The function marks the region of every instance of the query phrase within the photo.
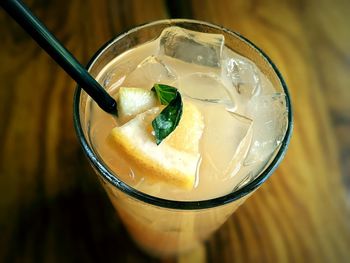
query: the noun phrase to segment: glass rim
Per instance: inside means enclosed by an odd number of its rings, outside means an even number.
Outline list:
[[[99,56],[115,42],[135,31],[151,26],[159,24],[168,24],[184,22],[184,23],[201,24],[223,31],[238,38],[253,48],[259,55],[263,57],[272,68],[279,80],[282,88],[285,94],[286,105],[288,118],[287,129],[278,151],[265,169],[258,176],[248,183],[240,188],[220,197],[216,197],[211,199],[195,201],[184,201],[170,200],[154,196],[141,192],[125,183],[116,176],[108,167],[104,166],[103,162],[99,160],[97,155],[89,144],[85,136],[81,125],[79,107],[80,103],[81,87],[77,86],[74,94],[73,103],[73,120],[76,133],[85,154],[88,158],[93,166],[99,173],[105,179],[111,184],[129,196],[137,199],[143,202],[160,207],[181,210],[197,210],[221,206],[230,203],[243,197],[259,187],[262,183],[266,181],[279,165],[285,155],[291,138],[293,123],[293,118],[292,109],[289,92],[286,84],[280,72],[270,58],[259,48],[249,40],[240,34],[220,26],[210,23],[202,21],[189,19],[167,19],[163,20],[159,20],[143,24],[121,33],[103,45],[94,55],[90,60],[86,67],[88,71]]]

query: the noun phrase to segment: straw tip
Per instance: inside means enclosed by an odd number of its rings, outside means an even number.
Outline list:
[[[106,106],[104,108],[105,111],[111,114],[113,114],[117,116],[118,116],[117,105],[116,101],[114,100]]]

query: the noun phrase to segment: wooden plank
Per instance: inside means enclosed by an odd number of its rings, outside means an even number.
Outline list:
[[[118,258],[124,262],[150,261],[149,257],[145,257],[131,242],[91,169],[81,150],[73,128],[72,117],[72,100],[75,84],[34,42],[12,21],[4,13],[0,11],[0,38],[2,42],[0,73],[1,82],[0,111],[2,123],[0,131],[1,150],[0,181],[0,262],[92,262],[107,261]],[[140,11],[138,1],[82,1],[28,1],[27,3],[79,60],[85,63],[101,45],[123,30],[140,23],[166,17],[162,1],[148,1],[149,5],[144,5]]]
[[[25,1],[81,62],[85,63],[102,44],[120,32],[141,23],[173,16],[193,18],[216,23],[241,33],[261,47],[273,60],[282,72],[290,89],[294,106],[295,122],[294,135],[286,158],[277,171],[229,220],[206,244],[189,254],[160,262],[346,262],[350,256],[350,201],[350,139],[350,98],[348,73],[350,69],[350,34],[348,28],[350,18],[347,13],[350,8],[348,1],[263,1],[197,1],[156,1],[119,0]],[[75,85],[5,13],[0,11],[0,37],[2,45],[0,52],[0,120],[0,241],[0,262],[96,262],[103,261],[138,262],[158,262],[139,251],[129,238],[94,175],[78,144],[72,124],[72,98]]]
[[[350,112],[349,107],[349,81],[347,75],[350,66],[349,61],[350,34],[347,28],[349,18],[344,14],[349,8],[349,3],[344,1],[312,1],[295,3],[290,1],[192,1],[191,7],[193,17],[202,20],[208,20],[239,32],[254,42],[268,54],[280,69],[291,92],[295,118],[294,134],[285,160],[272,178],[232,217],[232,222],[241,222],[237,226],[242,233],[245,245],[250,247],[241,254],[228,254],[227,262],[323,262],[346,262],[349,257],[349,198],[350,187],[344,183],[349,181],[350,171],[348,167],[349,149],[348,132]],[[215,252],[219,250],[217,242],[213,241],[209,243],[209,251],[214,251],[211,257],[214,263],[220,256]],[[226,225],[214,239],[229,231],[230,227]],[[238,246],[233,242],[228,242],[227,247]],[[258,237],[253,247],[250,240]],[[254,225],[259,227],[253,227],[253,236],[248,231]],[[340,165],[343,165],[342,174]]]

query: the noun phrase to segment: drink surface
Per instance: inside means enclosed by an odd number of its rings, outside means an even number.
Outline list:
[[[141,45],[120,55],[110,62],[96,78],[112,95],[116,95],[120,87],[135,87],[151,89],[155,83],[167,84],[176,87],[180,92],[184,101],[193,104],[203,115],[204,127],[199,146],[200,157],[197,167],[194,187],[190,190],[155,180],[144,174],[142,170],[132,166],[114,144],[110,134],[114,127],[124,125],[119,120],[104,112],[91,99],[87,104],[86,122],[91,145],[107,167],[124,182],[144,193],[171,200],[205,200],[225,195],[240,187],[256,177],[269,162],[278,148],[286,130],[287,124],[285,96],[282,91],[276,91],[270,82],[253,63],[225,47],[223,38],[219,35],[194,33],[178,28],[172,28],[162,33],[159,39]]]

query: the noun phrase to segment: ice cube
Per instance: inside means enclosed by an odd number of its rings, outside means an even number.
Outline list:
[[[208,173],[208,176],[214,176],[218,179],[223,180],[227,179],[239,171],[248,152],[252,136],[252,120],[228,111],[224,105],[212,103],[203,105],[202,110],[204,111],[205,121],[206,124],[202,139],[202,162],[200,173]]]
[[[255,175],[252,171],[248,171],[250,172],[247,172],[243,178],[241,179],[240,180],[235,186],[232,191],[236,191],[244,186],[250,182],[254,179]],[[240,176],[242,176],[241,174]]]
[[[253,140],[247,157],[245,161],[245,165],[253,164],[265,160],[274,153],[274,152],[281,143],[285,134],[287,127],[287,113],[285,93],[276,93],[274,94],[254,97],[248,104],[247,115],[254,119],[253,126]]]
[[[130,63],[118,63],[118,64],[112,67],[107,69],[100,72],[97,78],[102,86],[106,89],[112,92],[114,88],[119,87],[124,80],[126,76],[129,72],[133,70],[130,65]]]
[[[242,57],[225,58],[222,63],[222,75],[223,79],[227,80],[229,87],[234,87],[239,96],[244,99],[248,100],[260,93],[261,87],[259,72],[259,70],[255,64],[248,60]]]
[[[178,82],[179,84],[178,88],[182,94],[186,97],[205,102],[218,103],[222,104],[231,109],[234,109],[234,103],[231,99],[230,94],[225,86],[221,81],[218,76],[214,74],[198,73],[193,73],[180,78]]]
[[[224,44],[224,36],[219,34],[215,34],[203,33],[189,30],[174,26],[166,29],[161,33],[159,40],[159,55],[165,55],[188,62],[210,67],[220,67],[221,63],[221,56]]]
[[[156,83],[166,84],[170,85],[174,85],[177,79],[176,72],[171,68],[162,62],[160,58],[154,56],[150,56],[145,59],[139,64],[137,66],[125,79],[123,83],[123,86],[150,88]]]

